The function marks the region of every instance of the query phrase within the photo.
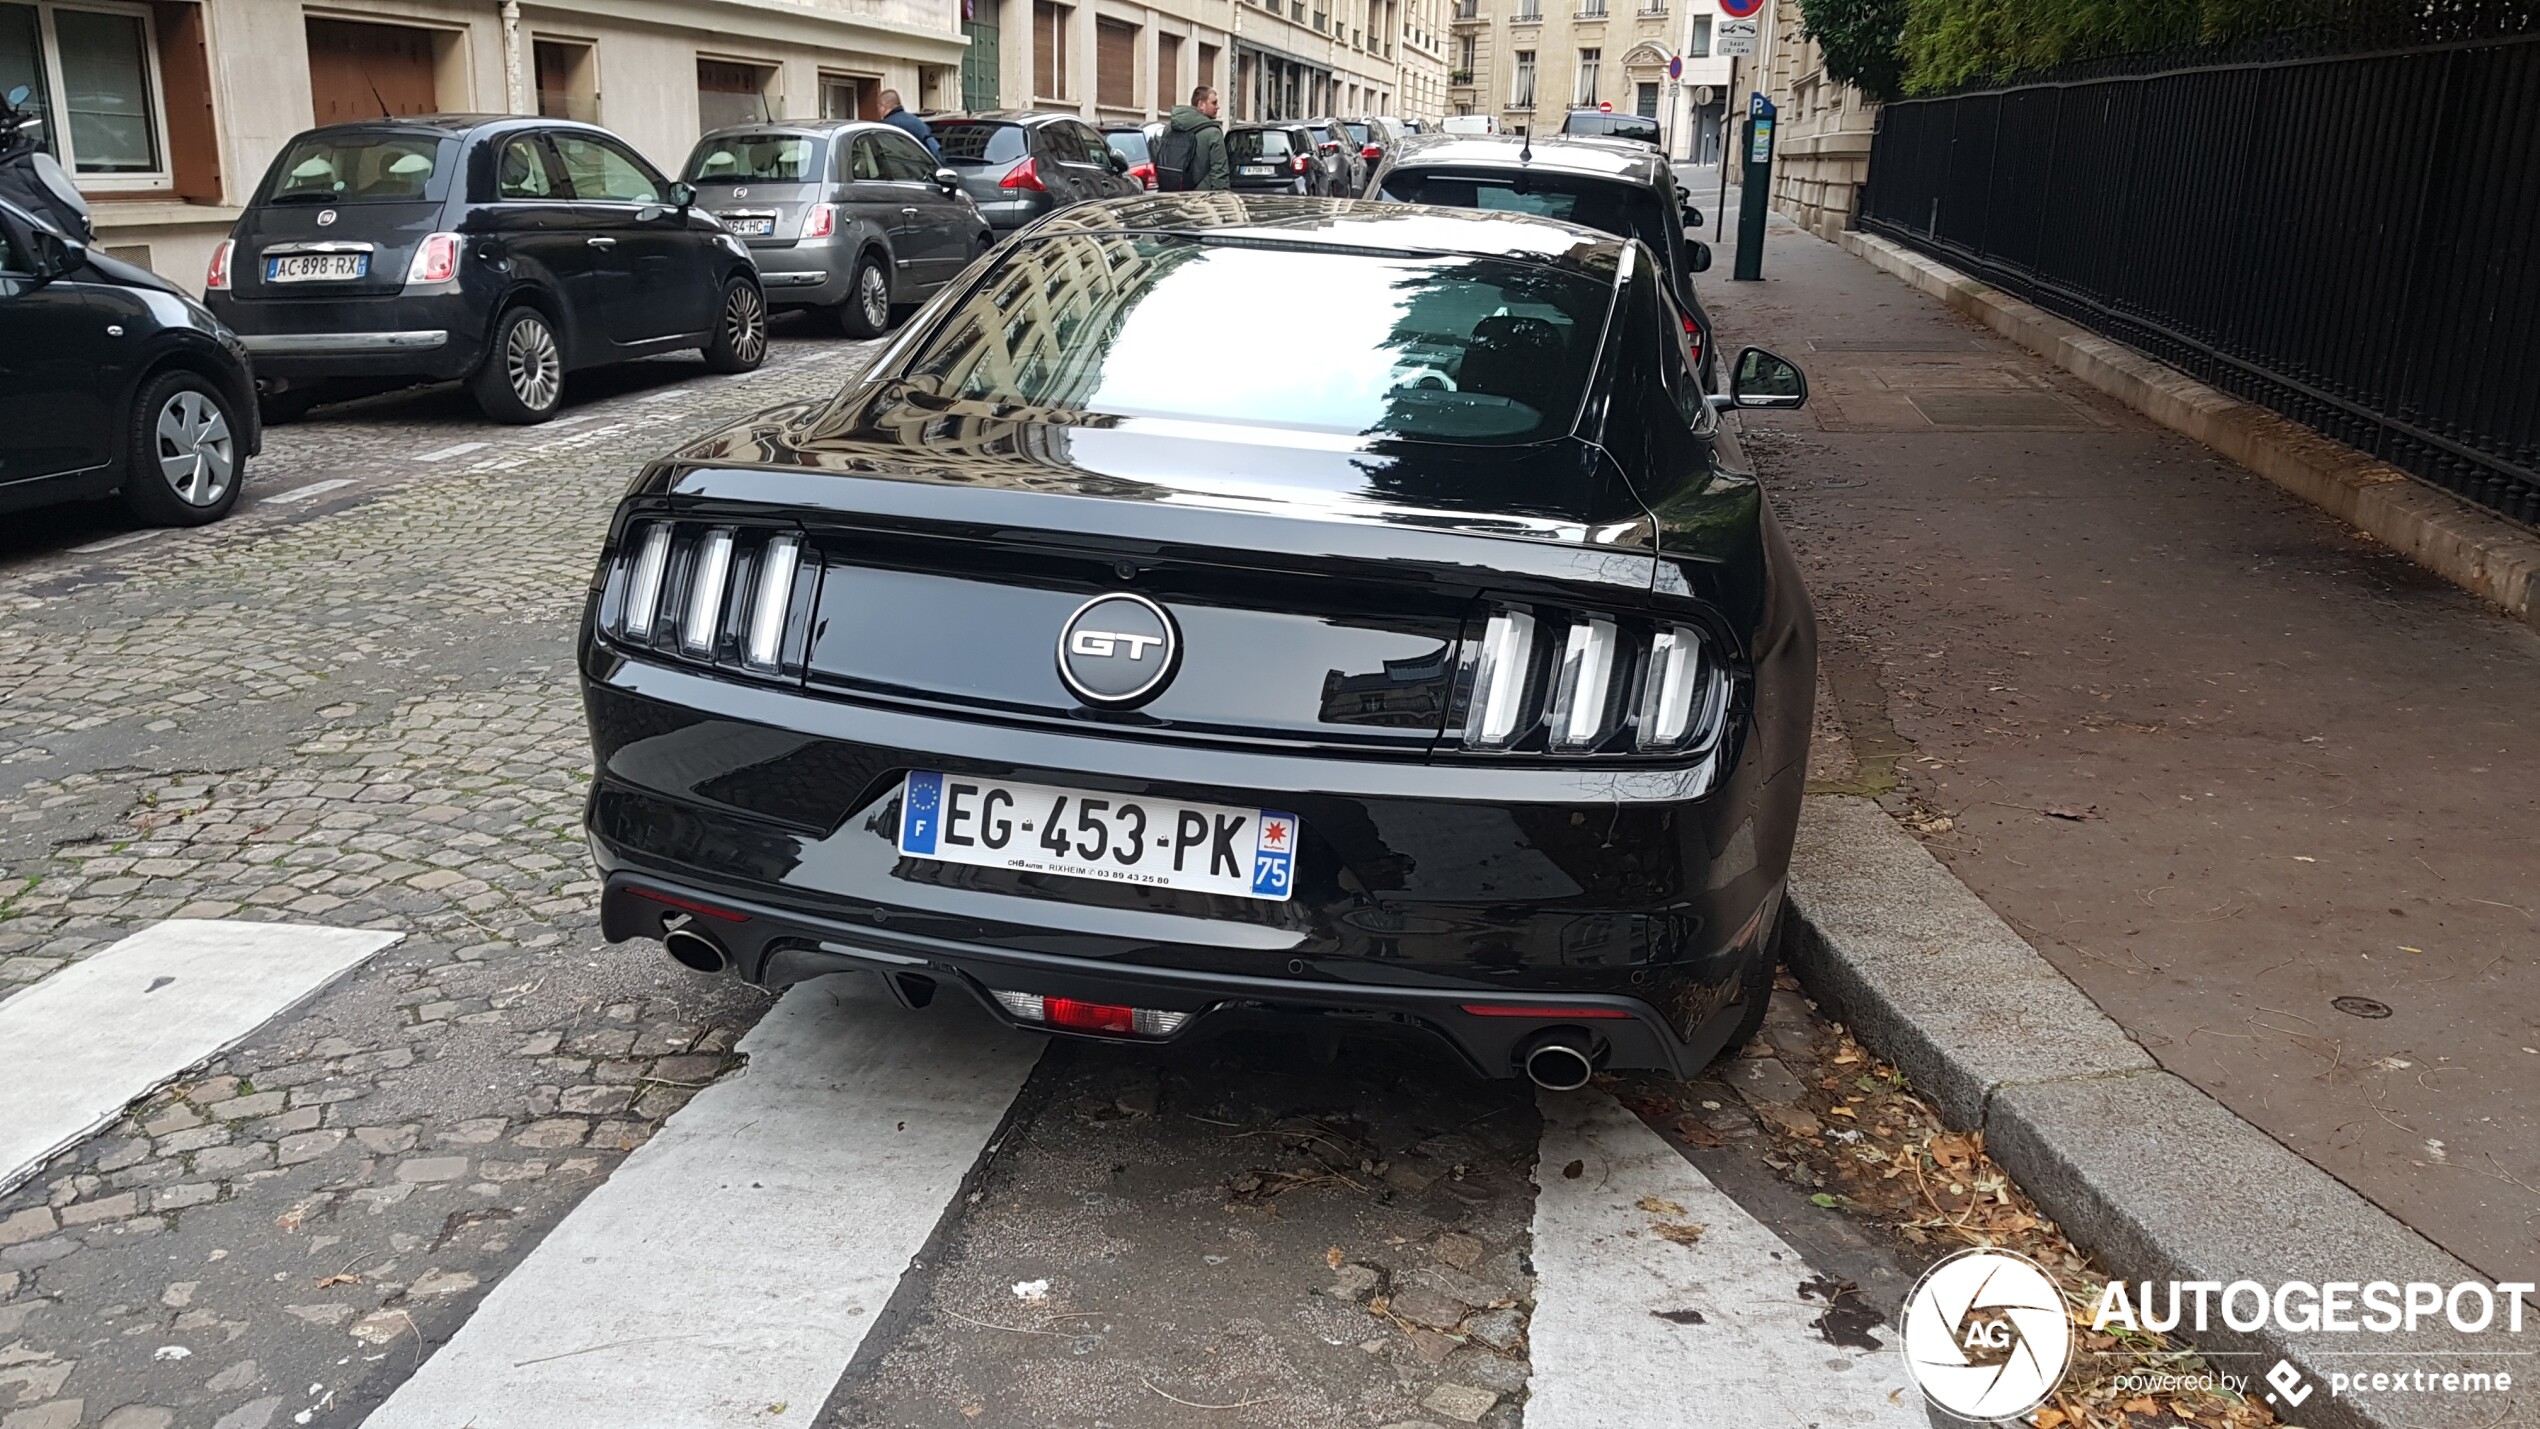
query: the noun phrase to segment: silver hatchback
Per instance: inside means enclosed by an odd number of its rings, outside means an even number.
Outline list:
[[[736,126],[709,132],[698,142],[682,172],[703,207],[752,251],[770,308],[822,308],[836,312],[844,332],[857,338],[881,335],[899,314],[936,292],[993,243],[992,230],[952,170],[939,166],[921,145],[895,126],[871,121],[820,120]]]

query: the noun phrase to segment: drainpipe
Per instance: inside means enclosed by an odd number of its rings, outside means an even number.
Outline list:
[[[502,20],[507,112],[525,114],[533,112],[524,85],[524,69],[521,45],[519,0],[501,0],[500,11]]]

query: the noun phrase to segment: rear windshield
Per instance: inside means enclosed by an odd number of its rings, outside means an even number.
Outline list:
[[[1636,185],[1540,172],[1471,174],[1399,168],[1385,177],[1384,197],[1405,202],[1517,212],[1556,219],[1642,242],[1665,263],[1675,248],[1661,206],[1651,191]]]
[[[1226,137],[1230,162],[1239,164],[1251,160],[1282,159],[1290,156],[1295,150],[1286,131],[1274,130],[1237,130]]]
[[[1564,132],[1585,135],[1600,135],[1657,144],[1660,138],[1659,126],[1656,120],[1640,116],[1597,113],[1574,113],[1566,117]]]
[[[301,139],[289,147],[277,165],[263,202],[347,204],[441,200],[447,189],[442,139],[427,134],[320,134]]]
[[[1105,138],[1110,148],[1124,157],[1133,165],[1147,162],[1150,157],[1149,145],[1146,135],[1141,131],[1106,131]]]
[[[1300,249],[1160,234],[1067,234],[1022,243],[938,328],[907,369],[911,380],[947,399],[1130,417],[1154,417],[1463,444],[1511,444],[1565,436],[1574,427],[1609,305],[1611,285],[1573,273],[1495,258]],[[1190,380],[1195,365],[1226,352],[1239,342],[1242,369],[1202,383]]]
[[[767,182],[808,182],[818,179],[818,140],[801,136],[757,135],[724,137],[701,142],[691,154],[684,177],[691,181],[749,180]]]
[[[1362,145],[1367,144],[1369,137],[1369,126],[1362,122],[1349,122],[1344,127],[1355,141]]]
[[[933,124],[933,133],[945,161],[954,165],[974,165],[1008,163],[1025,158],[1028,146],[1022,125],[952,121]]]

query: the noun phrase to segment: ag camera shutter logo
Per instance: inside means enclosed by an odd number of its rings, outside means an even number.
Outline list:
[[[2072,1326],[2061,1290],[2042,1266],[2013,1252],[1983,1248],[1964,1251],[1940,1261],[1926,1272],[1907,1300],[1902,1319],[1902,1347],[1909,1374],[1935,1408],[1966,1419],[1995,1420],[2022,1416],[2045,1402],[2067,1373],[2075,1347]]]

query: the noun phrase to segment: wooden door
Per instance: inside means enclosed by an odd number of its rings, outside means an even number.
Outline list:
[[[312,98],[316,125],[325,125],[391,116],[428,114],[440,111],[435,74],[435,37],[431,31],[409,27],[313,18],[306,21]]]

